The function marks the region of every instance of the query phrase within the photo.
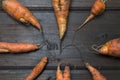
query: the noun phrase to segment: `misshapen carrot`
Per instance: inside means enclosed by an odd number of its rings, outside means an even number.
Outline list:
[[[63,74],[60,68],[60,65],[58,65],[56,73],[56,80],[71,80],[71,78],[70,67],[69,66],[65,66],[64,72]]]
[[[105,3],[107,0],[96,0],[92,6],[90,14],[84,22],[80,25],[76,31],[78,31],[80,29],[91,20],[96,16],[101,14],[102,12],[103,14],[103,10],[104,11],[106,6]]]
[[[116,38],[116,39],[111,40],[107,42],[103,45],[99,47],[100,46],[97,46],[98,48],[93,47],[93,49],[100,53],[104,55],[107,55],[116,57],[120,57],[120,38]]]
[[[86,65],[86,67],[90,72],[93,78],[93,80],[107,80],[99,71],[88,63],[84,64]]]
[[[39,46],[37,44],[29,43],[16,43],[4,42],[0,42],[0,53],[17,53],[26,52],[33,51],[39,49]]]
[[[26,77],[25,78],[24,80],[32,80],[36,79],[38,75],[42,72],[46,65],[48,61],[48,58],[47,57],[43,57],[39,63],[35,66],[30,74]]]
[[[2,8],[10,15],[17,20],[24,23],[30,23],[37,28],[37,29],[42,30],[41,27],[40,23],[39,22],[35,16],[24,6],[19,2],[16,0],[2,0]]]
[[[69,66],[65,66],[64,73],[63,75],[64,79],[62,80],[71,80],[71,76],[70,67]]]
[[[69,13],[69,9],[71,1],[72,0],[52,0],[52,2],[54,9],[57,21],[59,29],[59,33],[60,39],[62,39],[66,31],[67,25],[67,20]]]

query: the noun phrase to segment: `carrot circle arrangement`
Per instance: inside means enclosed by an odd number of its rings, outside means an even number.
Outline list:
[[[25,23],[29,23],[33,25],[35,27],[41,31],[42,31],[42,28],[38,20],[33,14],[32,12],[31,12],[24,6],[19,2],[16,0],[2,0],[1,3],[3,10],[5,11],[11,16],[15,19],[21,22]],[[67,24],[68,20],[67,20],[69,15],[69,11],[71,0],[52,0],[52,4],[55,12],[55,14],[59,29],[59,35],[61,40],[63,38],[67,28]],[[32,43],[16,43],[4,42],[0,42],[0,53],[17,53],[28,52],[36,50],[40,48],[40,45],[39,45]],[[103,45],[99,47],[100,46],[92,46],[93,49],[98,52],[104,55],[114,56],[116,57],[120,57],[120,38],[116,38],[118,39],[114,39],[107,42]],[[96,16],[102,14],[104,11],[106,7],[105,2],[108,0],[96,0],[94,4],[92,6],[90,14],[86,20],[81,24],[76,31],[80,29],[91,20]],[[48,61],[48,59],[47,57],[43,57],[40,62],[36,65],[28,76],[26,76],[24,80],[32,80],[36,79],[37,76],[42,72],[46,65]],[[56,76],[56,80],[71,80],[71,75],[70,68],[69,66],[65,66],[64,73],[60,70],[60,66],[59,64],[57,69]],[[93,80],[107,80],[97,69],[90,65],[91,64],[86,63],[85,65],[88,70],[89,70],[93,77]]]

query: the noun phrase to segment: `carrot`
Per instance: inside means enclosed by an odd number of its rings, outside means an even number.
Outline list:
[[[37,44],[29,43],[16,43],[4,42],[0,42],[0,53],[10,53],[8,52],[12,53],[16,53],[25,52],[33,51],[39,49],[39,46]]]
[[[69,66],[65,66],[63,77],[64,77],[64,80],[71,80],[71,77],[70,70]]]
[[[76,31],[78,31],[80,29],[91,20],[96,16],[101,14],[102,12],[103,14],[103,10],[104,11],[106,6],[105,3],[107,0],[96,0],[92,6],[90,14],[84,22],[78,27]]]
[[[30,23],[35,27],[40,30],[42,30],[41,27],[40,23],[39,22],[35,16],[24,6],[19,2],[16,0],[2,0],[2,8],[11,16],[17,20],[24,23]]]
[[[84,64],[86,65],[86,67],[90,72],[93,78],[93,80],[107,80],[99,71],[88,63]]]
[[[57,21],[59,29],[59,33],[60,39],[62,39],[66,31],[67,25],[67,20],[69,13],[69,9],[71,1],[72,0],[52,0],[52,2],[54,9]]]
[[[47,57],[43,57],[39,63],[35,66],[30,74],[26,77],[25,78],[24,80],[35,80],[33,79],[37,78],[38,75],[42,72],[46,65],[48,61],[48,58]]]
[[[58,65],[56,73],[56,80],[63,80],[63,76],[62,72],[60,68],[60,65]]]
[[[56,80],[71,80],[71,77],[70,70],[69,66],[65,66],[64,72],[63,74],[60,68],[60,65],[58,65],[56,73]]]
[[[120,57],[120,38],[116,38],[116,39],[111,40],[107,42],[103,45],[99,47],[100,46],[96,46],[99,48],[95,48],[95,46],[93,46],[93,49],[100,53],[104,55],[107,55],[116,57]]]

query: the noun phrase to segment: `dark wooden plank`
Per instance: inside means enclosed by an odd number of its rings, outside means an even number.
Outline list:
[[[104,43],[108,40],[118,37],[120,37],[119,35],[120,33],[118,27],[119,29],[119,17],[120,11],[106,11],[103,15],[97,18],[90,22],[82,29],[80,30],[76,36],[74,43],[80,48],[80,53],[78,53],[74,47],[68,47],[68,49],[65,49],[61,55],[57,55],[59,54],[59,50],[54,47],[53,49],[49,50],[46,47],[42,49],[35,52],[31,52],[26,54],[13,55],[15,54],[0,54],[1,55],[0,58],[1,62],[0,64],[2,68],[5,66],[28,66],[33,66],[39,61],[42,56],[49,56],[50,60],[49,66],[51,66],[50,68],[54,69],[54,65],[55,66],[59,63],[61,63],[66,64],[66,63],[70,64],[74,67],[75,66],[81,67],[83,68],[84,67],[82,62],[81,61],[80,57],[82,53],[82,56],[85,60],[90,62],[97,66],[101,66],[106,69],[108,66],[110,69],[113,68],[117,69],[120,67],[119,63],[120,65],[119,59],[115,59],[110,57],[106,57],[93,54],[96,53],[90,49],[93,44],[97,44],[99,45]],[[26,26],[22,24],[17,22],[5,13],[1,12],[0,14],[2,17],[1,19],[0,17],[0,21],[5,20],[7,17],[7,20],[3,22],[0,22],[0,41],[17,42],[26,42],[37,43],[41,43],[42,39],[41,35],[38,30],[31,26]],[[53,46],[56,45],[59,47],[59,42],[58,30],[54,14],[53,12],[49,12],[43,11],[45,12],[39,11],[35,11],[34,13],[40,21],[43,26],[44,33],[46,38]],[[84,21],[84,19],[88,16],[89,12],[87,11],[71,11],[69,18],[68,28],[67,30],[67,34],[66,34],[62,44],[63,47],[72,42],[73,35],[74,31],[73,30]],[[96,60],[99,62],[94,62],[94,60]]]
[[[0,78],[6,80],[23,80],[25,76],[26,76],[32,71],[30,70],[0,70]],[[71,71],[72,79],[73,80],[92,80],[92,78],[90,74],[87,70],[73,70]],[[120,70],[104,70],[106,71],[100,70],[101,73],[105,76],[107,76],[105,77],[109,80],[118,80],[119,78]],[[36,80],[49,80],[47,79],[51,80],[55,80],[55,74],[56,70],[48,70],[44,71],[41,75],[40,74]]]

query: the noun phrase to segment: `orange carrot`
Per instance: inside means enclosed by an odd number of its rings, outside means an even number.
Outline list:
[[[67,20],[69,13],[69,9],[71,1],[72,0],[52,0],[52,2],[54,9],[57,21],[59,29],[60,40],[61,39],[62,39],[66,31],[67,25]]]
[[[96,46],[99,48],[95,48],[93,45],[93,49],[100,53],[104,55],[107,55],[116,57],[120,57],[120,38],[116,38],[116,39],[111,40],[107,42],[103,45],[99,47],[100,46]]]
[[[35,66],[30,74],[26,77],[25,78],[24,80],[35,80],[33,79],[37,78],[38,75],[42,72],[46,65],[48,61],[48,58],[47,57],[43,57],[39,63]]]
[[[99,71],[88,63],[86,63],[86,67],[90,72],[93,78],[93,80],[107,80]]]
[[[24,23],[30,23],[37,28],[37,29],[42,30],[41,27],[40,23],[39,22],[35,16],[24,6],[19,2],[16,0],[2,0],[2,8],[10,15],[17,20]]]
[[[17,53],[26,52],[33,51],[39,49],[39,46],[37,44],[29,43],[16,43],[4,42],[0,42],[0,53],[9,53],[7,52],[13,53]]]
[[[63,80],[63,76],[62,72],[60,68],[60,65],[58,65],[56,73],[56,80]]]
[[[71,80],[71,77],[70,70],[69,66],[65,66],[64,73],[62,73],[62,71],[60,69],[60,65],[58,65],[56,73],[56,80]]]
[[[94,4],[92,5],[91,12],[90,14],[84,22],[80,25],[76,31],[78,31],[80,29],[91,20],[96,16],[101,14],[101,12],[102,14],[105,9],[106,5],[105,4],[106,0],[96,0]]]
[[[70,70],[69,66],[65,66],[63,77],[64,77],[64,80],[71,80],[71,77]]]

